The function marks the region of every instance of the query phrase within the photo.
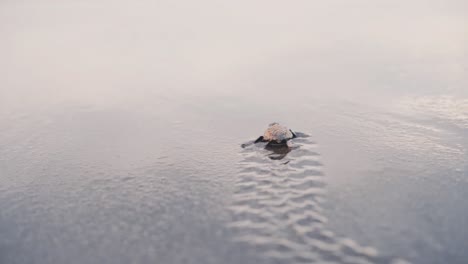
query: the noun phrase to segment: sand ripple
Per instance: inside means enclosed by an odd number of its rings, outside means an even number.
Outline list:
[[[233,219],[229,226],[234,230],[236,240],[253,248],[271,263],[407,263],[402,260],[381,257],[374,248],[359,246],[354,240],[339,237],[326,228],[327,219],[322,213],[321,205],[325,196],[325,183],[322,165],[316,144],[307,137],[302,137],[294,140],[293,149],[283,160],[272,160],[269,156],[269,152],[258,145],[252,145],[242,149],[243,158],[240,164],[239,178],[237,184],[237,190],[231,208]]]

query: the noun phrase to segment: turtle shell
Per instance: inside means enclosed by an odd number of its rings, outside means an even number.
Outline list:
[[[272,141],[281,142],[284,140],[288,140],[294,137],[292,133],[288,128],[277,123],[272,123],[266,131],[264,132],[263,139],[267,141]]]

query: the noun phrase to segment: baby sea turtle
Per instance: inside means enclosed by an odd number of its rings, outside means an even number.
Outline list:
[[[292,139],[297,137],[295,133],[290,129],[277,123],[271,123],[267,129],[264,133],[264,135],[259,137],[254,143],[264,142],[268,142],[267,146],[272,147],[278,146],[279,147],[286,146],[288,140]]]
[[[241,145],[244,149],[254,144],[263,142],[268,144],[263,147],[272,152],[268,155],[270,159],[277,160],[281,160],[295,147],[291,147],[288,143],[288,141],[299,136],[299,135],[288,128],[277,123],[271,123],[267,129],[264,134],[254,141],[249,142]],[[286,164],[290,161],[288,161],[283,164]]]

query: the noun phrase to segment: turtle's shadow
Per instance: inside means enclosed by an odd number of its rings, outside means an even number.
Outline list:
[[[273,153],[268,154],[268,157],[273,160],[281,160],[287,156],[287,155],[293,148],[289,146],[286,144],[283,146],[272,146],[267,144],[265,147],[265,149],[272,152]]]

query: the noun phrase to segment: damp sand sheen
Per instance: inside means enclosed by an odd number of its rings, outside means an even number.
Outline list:
[[[298,138],[293,140],[292,149],[283,159],[275,160],[270,157],[275,154],[256,145],[243,145],[241,152],[242,159],[239,165],[239,176],[234,197],[234,201],[230,209],[232,213],[232,222],[227,225],[235,231],[234,240],[254,249],[268,263],[347,263],[351,264],[368,263],[385,263],[398,264],[409,263],[403,259],[381,256],[376,249],[359,245],[351,239],[339,236],[326,228],[327,218],[323,215],[321,205],[326,197],[326,178],[323,172],[323,165],[320,159],[319,148],[309,135],[298,133]]]
[[[375,1],[269,1],[140,1],[4,0],[0,2],[0,264],[131,264],[225,264],[364,263],[467,264],[468,256],[468,37],[468,1],[455,0]],[[268,149],[266,141],[239,147],[248,139],[255,140],[270,121],[287,122],[293,131],[311,134],[291,139],[287,131],[280,129],[289,146]]]

